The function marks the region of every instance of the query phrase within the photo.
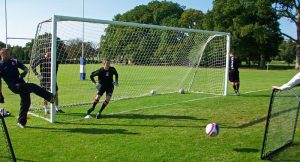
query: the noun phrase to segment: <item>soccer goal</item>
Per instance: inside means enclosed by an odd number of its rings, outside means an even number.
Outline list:
[[[96,90],[89,78],[90,73],[96,70],[102,66],[101,61],[104,58],[110,59],[113,65],[117,70],[119,74],[119,87],[115,88],[113,99],[115,100],[150,95],[150,91],[154,90],[159,94],[175,93],[180,89],[193,93],[204,93],[218,95],[227,95],[227,67],[230,35],[228,33],[172,27],[125,22],[112,21],[54,15],[51,20],[44,21],[38,24],[31,59],[31,67],[37,67],[36,71],[41,70],[35,63],[36,61],[42,59],[49,48],[51,48],[51,69],[43,69],[49,71],[49,83],[51,79],[51,90],[55,93],[55,79],[58,82],[60,105],[64,107],[87,104],[91,103],[96,92]],[[32,72],[29,77],[29,81],[39,83],[39,81]],[[37,107],[41,108],[42,101],[34,101],[33,109]],[[49,121],[54,122],[53,114]],[[50,71],[55,71],[58,68],[57,74]]]
[[[293,144],[299,112],[299,103],[300,99],[299,97],[300,91],[300,87],[297,87],[290,90],[278,92],[277,93],[274,89],[270,100],[269,108],[263,140],[261,156],[262,159],[269,159],[269,160],[277,154],[289,146]]]
[[[0,113],[0,123],[2,130],[0,134],[0,161],[11,161],[16,162],[16,158],[14,152],[9,135],[5,122],[4,116]]]

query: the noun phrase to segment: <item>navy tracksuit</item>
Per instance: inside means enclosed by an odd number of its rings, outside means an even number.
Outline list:
[[[18,70],[18,68],[19,68],[23,70],[27,69],[25,65],[14,59],[10,59],[6,61],[0,61],[0,83],[2,77],[6,83],[7,84],[9,89],[13,92],[20,95],[21,99],[19,117],[17,121],[23,125],[26,125],[27,121],[27,113],[30,107],[31,102],[30,97],[30,93],[33,93],[32,92],[48,101],[52,100],[53,94],[43,89],[39,86],[33,83],[25,83]]]

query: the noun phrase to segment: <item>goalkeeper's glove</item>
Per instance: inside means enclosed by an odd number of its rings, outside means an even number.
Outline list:
[[[115,86],[119,86],[118,81],[114,81],[113,84]]]
[[[4,97],[1,91],[0,96],[0,103],[4,103]]]
[[[100,91],[102,85],[99,83],[95,83],[95,86],[98,91]]]
[[[37,74],[36,76],[40,81],[44,78],[43,77],[41,74]]]

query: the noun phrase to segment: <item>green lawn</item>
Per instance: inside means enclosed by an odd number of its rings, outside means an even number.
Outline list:
[[[88,106],[70,107],[65,108],[66,113],[56,115],[59,122],[52,124],[36,117],[29,116],[28,127],[22,130],[16,126],[17,116],[19,108],[19,97],[4,88],[4,93],[6,101],[4,105],[13,115],[6,120],[12,142],[18,161],[120,161],[193,161],[260,161],[260,155],[265,123],[264,119],[267,114],[272,85],[282,85],[298,72],[294,70],[255,70],[241,69],[240,73],[241,83],[241,96],[234,96],[231,86],[229,86],[229,96],[218,96],[199,94],[173,94],[141,97],[132,99],[127,99],[111,102],[105,110],[101,119],[83,119]],[[299,151],[300,147],[300,126],[299,119],[295,139],[295,145],[285,151],[276,158],[282,161],[300,161]],[[211,122],[217,122],[220,127],[220,134],[216,137],[208,137],[205,133],[205,126]],[[90,91],[95,93],[90,81],[83,81],[81,86],[90,87]],[[82,98],[86,97],[92,100],[93,96],[81,92],[72,92],[70,88],[70,93],[82,94]],[[59,78],[60,87],[63,92],[64,78]],[[116,96],[119,88],[122,89],[122,81],[120,87],[116,87]]]

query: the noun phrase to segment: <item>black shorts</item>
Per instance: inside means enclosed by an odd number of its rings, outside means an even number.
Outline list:
[[[232,82],[239,82],[240,81],[239,76],[239,71],[237,70],[230,70],[229,73],[229,81]]]
[[[114,86],[113,85],[105,86],[107,85],[102,85],[100,89],[97,93],[97,95],[102,96],[106,91],[106,96],[108,96],[112,97],[112,95],[114,90]]]

